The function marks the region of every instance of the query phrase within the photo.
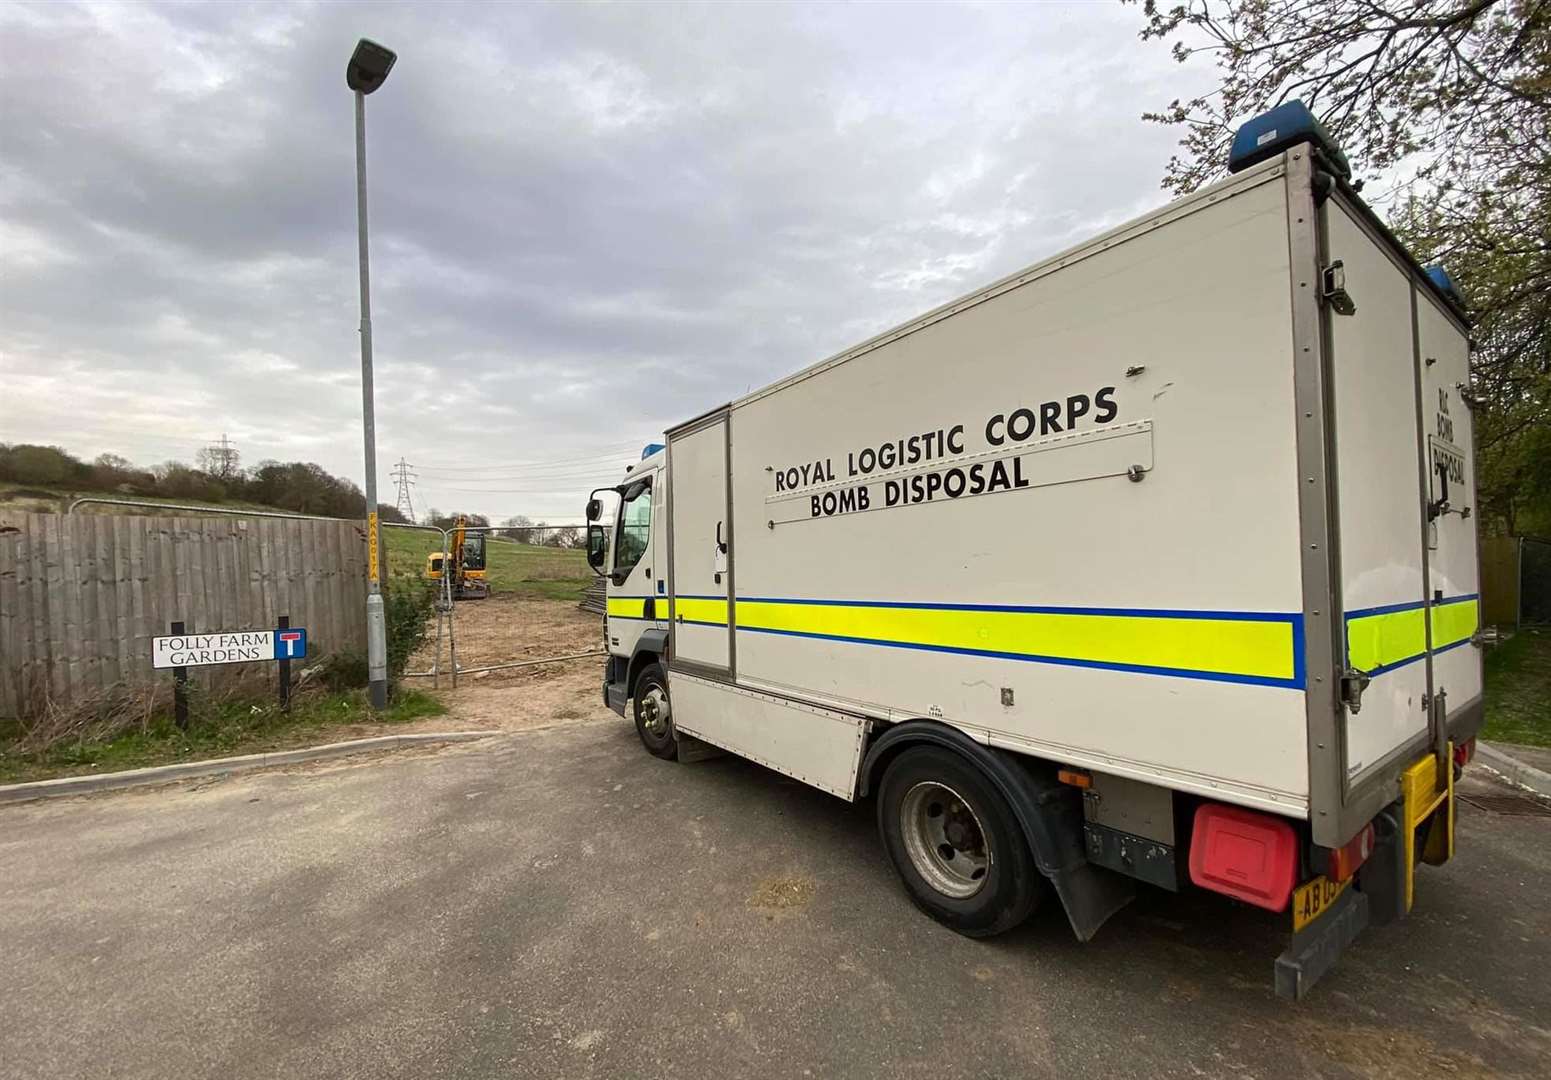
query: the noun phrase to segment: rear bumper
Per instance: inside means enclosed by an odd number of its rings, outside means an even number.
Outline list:
[[[1369,896],[1358,889],[1349,888],[1316,921],[1294,934],[1287,949],[1274,963],[1275,991],[1280,998],[1301,1001],[1324,974],[1334,967],[1343,952],[1370,923]]]
[[[1400,798],[1375,817],[1375,847],[1357,875],[1355,888],[1349,888],[1313,922],[1293,934],[1286,950],[1274,963],[1274,982],[1277,995],[1291,1000],[1301,1000],[1369,924],[1382,925],[1406,916],[1413,906],[1415,873],[1418,862],[1440,865],[1452,857],[1454,849],[1455,799],[1451,764],[1439,772],[1437,757],[1429,754],[1411,764],[1400,776]]]

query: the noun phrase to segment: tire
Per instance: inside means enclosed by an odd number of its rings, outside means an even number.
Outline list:
[[[907,748],[889,765],[879,789],[877,804],[880,839],[915,906],[950,928],[969,937],[987,937],[1013,929],[1033,914],[1044,885],[1011,807],[988,778],[966,758],[939,746]]]
[[[677,755],[677,741],[672,725],[671,707],[666,674],[661,665],[653,664],[639,673],[632,697],[632,708],[637,732],[645,749],[654,756],[665,759],[674,759]]]

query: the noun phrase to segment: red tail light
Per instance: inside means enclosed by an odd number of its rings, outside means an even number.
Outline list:
[[[1374,826],[1370,823],[1342,847],[1331,850],[1328,860],[1326,876],[1335,881],[1345,881],[1351,878],[1373,852],[1375,835]]]
[[[1456,766],[1462,768],[1469,763],[1473,758],[1476,747],[1476,738],[1473,737],[1453,747],[1453,759]]]

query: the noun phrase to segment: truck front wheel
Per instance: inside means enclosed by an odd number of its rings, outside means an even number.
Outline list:
[[[674,759],[677,753],[677,742],[672,725],[671,705],[665,671],[659,664],[653,664],[639,673],[633,696],[633,714],[638,735],[648,752],[659,758]]]
[[[878,793],[878,821],[883,844],[912,901],[927,914],[960,933],[973,937],[993,936],[1021,924],[1037,906],[1042,881],[1010,806],[984,774],[954,752],[931,745],[904,750],[888,767]]]

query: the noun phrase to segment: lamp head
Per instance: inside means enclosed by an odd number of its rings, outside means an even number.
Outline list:
[[[366,94],[374,92],[386,79],[396,60],[396,53],[368,39],[362,38],[358,43],[347,67],[347,84],[351,90]]]

